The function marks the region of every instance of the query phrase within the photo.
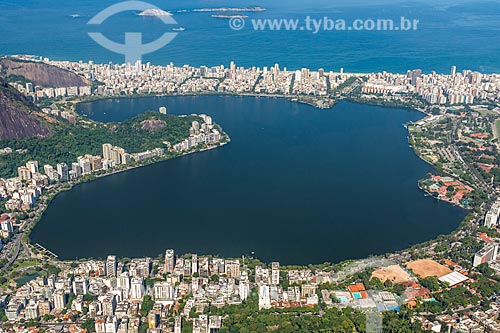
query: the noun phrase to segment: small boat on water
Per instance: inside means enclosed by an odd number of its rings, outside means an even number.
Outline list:
[[[183,31],[187,30],[183,27],[177,27],[179,28],[174,28],[171,30],[176,31]]]

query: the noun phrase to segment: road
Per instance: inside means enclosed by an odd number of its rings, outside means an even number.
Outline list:
[[[473,167],[471,167],[465,162],[460,153],[457,147],[456,147],[454,138],[458,136],[458,120],[453,119],[453,125],[452,130],[449,136],[450,150],[456,157],[458,161],[462,164],[465,170],[473,179],[475,184],[479,186],[484,190],[490,193],[497,192],[491,185],[486,183]]]
[[[20,252],[21,246],[21,242],[23,234],[19,234],[14,237],[13,241],[15,244],[15,248],[12,256],[5,265],[1,268],[0,267],[0,272],[2,272],[12,265],[12,264],[18,257]]]

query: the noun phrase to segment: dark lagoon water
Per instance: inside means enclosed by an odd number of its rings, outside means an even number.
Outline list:
[[[142,112],[166,105],[171,114],[205,113],[211,115],[231,137],[232,143],[219,149],[191,155],[118,174],[80,185],[56,197],[33,232],[32,239],[65,258],[104,257],[109,254],[124,256],[155,256],[172,247],[179,253],[218,254],[226,256],[240,256],[255,251],[256,255],[266,261],[277,260],[287,264],[302,264],[358,258],[397,250],[451,231],[456,228],[465,214],[463,210],[425,196],[417,187],[417,180],[433,169],[415,156],[407,141],[407,133],[402,124],[423,117],[417,112],[341,102],[330,110],[322,110],[281,99],[242,97],[201,96],[197,97],[167,97],[103,100],[79,105],[79,111],[98,121],[122,121]]]

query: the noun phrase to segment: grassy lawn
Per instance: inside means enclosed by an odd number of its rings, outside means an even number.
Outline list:
[[[495,114],[494,112],[487,109],[481,108],[479,109],[473,110],[478,112],[483,116],[493,115]]]
[[[39,262],[36,260],[27,260],[20,262],[18,261],[13,264],[13,267],[16,269],[20,269],[25,268],[36,265]]]
[[[499,136],[500,138],[500,119],[499,119],[495,121],[495,126],[498,138]]]

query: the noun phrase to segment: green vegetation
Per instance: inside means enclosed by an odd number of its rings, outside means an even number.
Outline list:
[[[479,298],[477,295],[473,295],[468,291],[466,287],[459,286],[451,289],[445,290],[440,294],[435,294],[436,301],[439,302],[443,309],[451,309],[459,307],[464,307],[475,304],[479,302]]]
[[[69,292],[71,293],[69,294],[66,306],[66,309],[71,309],[71,306],[73,301],[76,297],[76,296],[73,292]]]
[[[331,332],[357,332],[364,331],[364,315],[353,310],[349,309],[343,311],[335,309],[327,309],[323,316],[319,316],[319,308],[273,309],[259,311],[257,295],[253,293],[246,302],[240,306],[229,306],[223,309],[211,308],[211,314],[227,314],[227,316],[223,321],[223,326],[220,331],[221,333],[234,332],[263,332],[267,331],[288,332],[316,332],[325,329],[334,330]]]
[[[488,278],[484,276],[475,276],[478,280],[471,285],[471,286],[477,290],[483,297],[488,298],[492,297],[492,296],[497,294],[500,293],[500,283],[498,283],[498,281]]]
[[[255,292],[242,305],[236,306],[228,306],[222,309],[210,308],[209,315],[224,315],[223,324],[220,333],[229,333],[264,332],[268,331],[283,332],[332,332],[343,333],[366,332],[366,315],[360,311],[349,308],[343,309],[329,308],[321,309],[318,307],[311,308],[307,307],[286,309],[278,309],[258,310],[258,298]],[[390,313],[385,313],[383,319],[384,332],[397,332],[408,333],[423,332],[417,323],[413,324],[404,314]]]
[[[401,314],[390,312],[384,313],[383,324],[383,332],[398,333],[415,333],[424,332],[418,322],[411,323],[413,322],[403,314]]]
[[[97,300],[97,296],[96,296],[92,294],[85,294],[83,297],[83,301],[86,302],[92,302],[96,300]]]
[[[138,332],[141,333],[147,333],[148,329],[148,323],[146,322],[141,322],[140,327],[139,325]]]
[[[154,302],[149,295],[145,295],[147,296],[144,296],[140,311],[142,316],[147,316],[149,312],[153,309],[154,305]]]
[[[189,130],[192,121],[199,120],[196,116],[181,117],[170,115],[163,115],[156,112],[148,112],[121,123],[109,123],[105,124],[88,120],[82,121],[75,127],[62,122],[55,125],[55,133],[49,138],[25,138],[2,141],[2,147],[9,147],[14,150],[23,149],[23,153],[14,152],[0,157],[0,177],[11,177],[17,175],[17,168],[30,160],[37,160],[39,165],[59,163],[63,162],[69,165],[76,160],[78,156],[87,154],[102,155],[102,144],[109,143],[123,148],[130,153],[135,153],[156,148],[166,148],[164,142],[168,141],[175,145],[189,136]]]
[[[420,280],[421,285],[426,288],[433,292],[440,290],[440,284],[437,278],[433,276],[429,276],[431,277],[424,278]]]
[[[81,325],[82,328],[87,330],[88,333],[96,332],[95,331],[95,320],[91,318],[87,318],[85,322]]]
[[[12,75],[8,75],[5,79],[6,82],[10,83],[17,82],[23,85],[23,86],[32,81],[27,80],[24,76],[22,76],[11,74]]]

